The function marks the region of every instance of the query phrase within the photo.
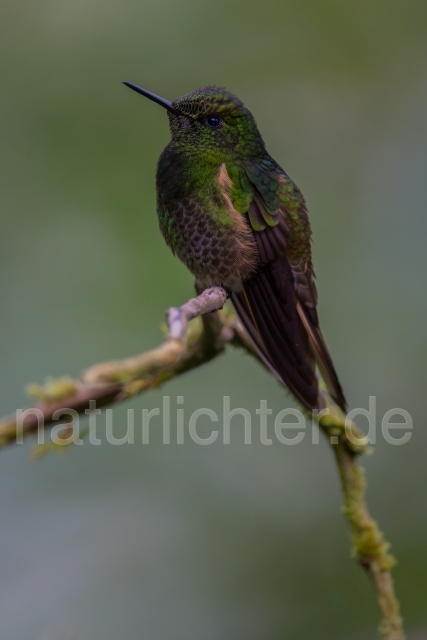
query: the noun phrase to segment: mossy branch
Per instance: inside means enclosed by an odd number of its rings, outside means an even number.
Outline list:
[[[116,404],[130,397],[159,386],[177,376],[201,366],[223,353],[228,346],[240,348],[257,357],[243,329],[234,313],[228,309],[215,313],[223,307],[227,296],[223,289],[217,287],[207,290],[181,307],[169,309],[168,316],[169,334],[161,345],[155,349],[125,360],[104,363],[93,366],[78,379],[63,378],[58,380],[48,380],[44,386],[32,385],[27,390],[41,401],[18,419],[18,412],[0,421],[0,446],[5,446],[35,434],[40,427],[46,428],[55,422],[54,414],[62,409],[74,409],[79,415],[90,409],[95,400],[97,407]],[[334,453],[340,477],[344,500],[343,512],[350,526],[354,555],[371,578],[381,615],[380,632],[383,640],[404,640],[405,636],[391,574],[394,559],[389,553],[389,545],[368,511],[365,499],[366,485],[363,470],[358,461],[358,455],[369,452],[369,445],[357,426],[348,420],[331,400],[321,383],[322,394],[327,411],[322,412],[316,419]]]

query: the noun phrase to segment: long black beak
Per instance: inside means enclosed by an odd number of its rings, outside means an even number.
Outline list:
[[[179,116],[183,116],[184,114],[174,107],[171,102],[133,83],[127,81],[123,81],[123,84],[140,94],[155,102],[163,107],[173,114]]]

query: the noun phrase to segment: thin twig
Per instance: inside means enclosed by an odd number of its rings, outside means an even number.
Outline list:
[[[395,594],[391,570],[395,563],[394,557],[389,554],[390,546],[370,514],[365,501],[366,485],[364,470],[358,462],[356,456],[352,456],[346,448],[340,442],[333,447],[340,476],[344,500],[343,512],[350,526],[354,553],[360,564],[370,576],[375,590],[378,604],[381,614],[380,632],[384,640],[405,640],[399,602]]]
[[[225,290],[220,287],[213,287],[205,290],[195,298],[190,299],[189,301],[180,307],[173,307],[168,310],[167,317],[170,338],[184,339],[187,332],[189,321],[197,317],[222,309],[227,299],[227,294]]]

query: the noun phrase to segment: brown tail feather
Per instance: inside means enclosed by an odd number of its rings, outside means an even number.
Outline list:
[[[286,259],[279,259],[263,265],[250,279],[246,281],[242,292],[232,294],[231,300],[239,317],[260,357],[276,377],[287,386],[300,402],[309,409],[319,408],[319,399],[317,381],[315,374],[316,363],[332,397],[342,410],[346,412],[346,401],[330,356],[319,328],[315,309],[306,309],[296,296],[292,273]]]
[[[242,292],[240,293],[233,293],[231,297],[231,301],[238,316],[248,335],[252,342],[254,348],[258,355],[267,367],[280,382],[284,383],[279,374],[274,368],[266,354],[266,349],[261,339],[260,333],[254,322],[252,314],[245,294]]]
[[[332,398],[343,411],[345,414],[347,411],[347,403],[329,352],[327,348],[318,324],[315,324],[300,302],[298,302],[297,307],[300,318],[308,335],[311,348],[317,365],[324,381]]]
[[[299,317],[296,306],[297,301],[293,282],[293,278],[289,265],[284,258],[270,262],[259,268],[256,274],[244,283],[244,292],[232,294],[232,301],[240,318],[262,359],[272,371],[291,391],[304,406],[310,409],[318,408],[318,391],[313,359],[307,334]]]

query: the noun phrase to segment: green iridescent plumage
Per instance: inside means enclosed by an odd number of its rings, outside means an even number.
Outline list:
[[[168,111],[172,139],[159,158],[157,174],[157,211],[161,231],[168,245],[195,275],[198,288],[220,285],[228,290],[235,309],[260,355],[279,380],[286,384],[300,401],[308,408],[319,408],[319,399],[315,369],[317,363],[332,396],[341,407],[345,409],[344,396],[319,328],[316,310],[317,299],[311,256],[311,231],[304,198],[295,184],[268,153],[253,117],[240,100],[225,89],[210,86],[199,89],[172,102],[167,101],[130,84],[137,91],[163,105]]]

